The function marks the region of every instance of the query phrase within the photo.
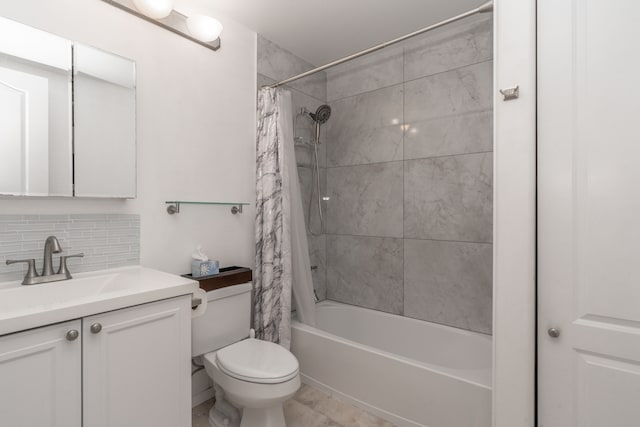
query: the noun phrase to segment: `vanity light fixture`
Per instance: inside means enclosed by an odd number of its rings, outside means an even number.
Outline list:
[[[223,28],[221,23],[213,17],[202,15],[195,15],[188,17],[173,9],[174,0],[101,0],[107,3],[140,18],[152,23],[210,49],[215,51],[221,47],[220,34]]]
[[[187,26],[192,36],[204,42],[211,42],[218,39],[223,29],[222,24],[214,18],[204,15],[195,15],[187,18]]]
[[[156,19],[160,19],[165,18],[170,15],[173,9],[173,0],[133,0],[133,3],[138,11],[151,18]]]

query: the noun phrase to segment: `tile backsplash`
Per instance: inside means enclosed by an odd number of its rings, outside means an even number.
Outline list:
[[[6,259],[23,259],[36,258],[37,271],[41,272],[45,239],[52,234],[58,238],[63,250],[63,256],[84,252],[84,258],[68,259],[68,265],[71,273],[91,271],[139,264],[140,254],[140,219],[138,215],[124,214],[75,214],[73,215],[0,215],[0,282],[22,279],[26,271],[26,264],[5,265]],[[54,271],[57,271],[59,254],[54,254]]]

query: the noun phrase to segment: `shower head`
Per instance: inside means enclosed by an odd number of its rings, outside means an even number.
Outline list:
[[[318,124],[322,124],[326,123],[329,119],[331,115],[331,107],[328,105],[324,104],[319,107],[318,108],[315,113],[311,113],[309,114],[312,119]]]

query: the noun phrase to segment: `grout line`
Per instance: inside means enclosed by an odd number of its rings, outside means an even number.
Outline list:
[[[491,151],[482,151],[466,153],[454,154],[449,154],[433,156],[405,159],[376,162],[359,164],[355,164],[334,166],[326,166],[325,169],[333,169],[354,167],[365,166],[369,166],[382,164],[404,162],[420,160],[435,159],[449,157],[455,157],[472,155],[493,153],[492,149]]]
[[[426,238],[404,237],[395,237],[387,236],[369,235],[365,235],[342,233],[326,233],[327,238],[332,236],[349,237],[356,237],[371,238],[384,239],[405,240],[426,241],[430,241],[450,243],[460,243],[481,244],[492,245],[494,242],[478,241],[468,241],[462,240],[442,239]]]
[[[494,107],[490,106],[486,108],[473,109],[462,112],[459,112],[426,118],[417,120],[413,120],[405,124],[426,123],[445,119],[456,118],[462,118],[468,116],[475,115],[479,115],[483,113],[493,113],[493,108]]]
[[[377,91],[390,88],[395,86],[402,85],[406,83],[413,82],[422,79],[430,78],[435,76],[460,70],[474,66],[494,61],[493,56],[492,58],[472,63],[462,66],[445,70],[431,74],[427,75],[404,81],[404,74],[402,78],[403,81],[383,86],[373,89],[346,96],[340,98],[332,99],[331,100],[327,99],[327,103],[332,103],[355,97]],[[327,77],[327,82],[329,79]]]
[[[359,164],[344,165],[336,166],[326,166],[325,169],[331,169],[348,168],[353,167],[370,166],[377,165],[381,164],[396,163],[404,162],[406,160],[400,159],[398,160],[394,160],[378,162]]]
[[[494,61],[493,56],[492,58],[472,63],[462,66],[442,71],[425,76],[418,77],[411,79],[405,81],[405,83],[409,83],[414,82],[421,79],[429,78],[443,74],[461,70]]]
[[[402,105],[402,118],[401,122],[403,123],[402,140],[402,152],[403,156],[402,169],[402,228],[403,232],[402,247],[402,288],[401,315],[405,317],[405,270],[406,266],[405,247],[405,239],[404,235],[405,225],[405,212],[406,194],[405,190],[406,172],[406,161],[404,161],[406,153],[406,126],[404,126],[406,122],[406,47],[405,49],[406,44],[403,44],[402,49],[402,55],[403,59],[402,63],[403,69]]]

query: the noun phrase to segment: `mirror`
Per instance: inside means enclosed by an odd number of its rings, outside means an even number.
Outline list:
[[[136,194],[136,133],[135,112],[136,106],[135,65],[133,61],[75,42],[74,47],[74,157],[75,197],[105,197],[134,198]]]
[[[71,42],[58,37],[2,18],[0,24],[0,194],[38,196],[72,196],[72,123]]]
[[[131,60],[78,43],[74,43],[56,36],[0,17],[0,195],[29,196],[58,196],[132,198],[136,197],[136,80],[135,63]]]

